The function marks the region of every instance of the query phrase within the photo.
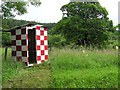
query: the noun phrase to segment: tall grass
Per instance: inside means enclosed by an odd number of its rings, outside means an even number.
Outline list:
[[[118,66],[118,62],[117,51],[113,50],[96,50],[92,51],[84,50],[85,51],[81,50],[61,49],[62,50],[56,49],[51,52],[50,55],[51,67],[53,82],[52,87],[65,88],[69,88],[73,87],[73,88],[77,87],[82,88],[105,88],[118,87]]]
[[[51,74],[50,72],[48,63],[46,62],[42,64],[33,66],[34,67],[30,67],[28,68],[23,65],[22,62],[18,62],[13,60],[11,56],[11,48],[8,49],[7,58],[5,61],[4,58],[4,48],[0,48],[3,50],[2,53],[3,51],[2,57],[3,55],[2,64],[2,87],[5,88],[30,88],[49,87],[49,83],[51,82],[50,74]]]
[[[2,70],[3,70],[2,74],[3,84],[4,82],[5,87],[9,83],[5,84],[5,83],[9,81],[10,81],[10,79],[17,76],[18,77],[15,82],[18,88],[19,87],[21,86],[17,81],[20,77],[20,79],[23,78],[22,80],[24,81],[22,87],[33,87],[30,85],[33,85],[35,87],[39,86],[40,88],[42,83],[44,87],[49,82],[50,82],[48,86],[47,87],[67,88],[117,88],[118,86],[118,51],[114,50],[88,50],[84,49],[80,50],[76,49],[70,49],[66,48],[60,49],[55,48],[50,52],[49,53],[49,60],[46,62],[38,66],[24,69],[22,68],[24,67],[22,63],[13,61],[11,57],[11,50],[9,47],[8,51],[7,58],[6,62],[3,56],[2,64]],[[2,51],[3,52],[2,57],[3,55],[4,57],[4,52]],[[51,75],[49,76],[44,76],[46,75]],[[40,80],[45,80],[44,82]],[[37,77],[39,77],[39,81],[38,79]],[[50,64],[50,68],[49,66]],[[50,71],[51,69],[51,73]]]
[[[0,47],[0,90],[2,87],[2,49]]]
[[[20,71],[19,70],[23,68],[23,64],[21,62],[17,62],[12,59],[11,54],[11,48],[8,48],[7,55],[7,57],[5,61],[4,54],[4,48],[1,48],[2,52],[2,61],[1,59],[2,63],[2,79],[3,83],[11,79],[11,77],[16,76],[14,75],[18,75],[16,74]]]

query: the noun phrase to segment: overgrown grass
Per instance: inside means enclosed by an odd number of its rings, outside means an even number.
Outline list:
[[[2,48],[0,48],[0,90],[2,87]]]
[[[3,83],[3,87],[8,87],[8,88],[12,87],[17,88],[21,88],[19,87],[26,88],[51,88],[117,88],[118,86],[118,51],[116,50],[89,50],[67,49],[69,48],[59,49],[55,48],[50,52],[49,53],[49,60],[46,62],[36,66],[28,68],[24,68],[24,66],[19,62],[14,62],[11,57],[11,50],[9,47],[8,54],[6,62],[3,57],[3,61]]]
[[[85,51],[79,50],[79,51],[72,49],[74,50],[68,49],[64,49],[58,50],[60,49],[55,49],[50,55],[52,74],[53,82],[52,87],[63,88],[73,88],[77,87],[82,88],[117,88],[118,86],[118,62],[117,51],[113,50],[96,50],[92,51],[84,50]]]
[[[51,76],[50,78],[51,73],[50,72],[48,63],[46,62],[39,65],[37,65],[33,67],[26,67],[21,63],[23,62],[18,62],[13,60],[11,56],[11,48],[8,49],[7,58],[8,59],[4,60],[4,48],[1,49],[3,50],[2,53],[3,51],[2,57],[3,55],[2,66],[2,87],[5,88],[43,88],[47,87],[45,88],[49,87],[49,83],[51,82]]]
[[[2,79],[3,83],[8,80],[12,77],[16,76],[19,71],[19,70],[23,69],[23,64],[21,62],[17,62],[12,59],[11,54],[11,48],[8,48],[7,57],[5,61],[4,54],[4,48],[2,48]]]

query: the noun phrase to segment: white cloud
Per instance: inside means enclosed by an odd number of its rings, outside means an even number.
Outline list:
[[[41,3],[40,7],[35,7],[31,5],[31,6],[26,9],[28,9],[28,13],[21,16],[17,16],[14,18],[19,19],[20,19],[32,21],[37,21],[42,23],[47,22],[58,22],[62,17],[62,13],[60,9],[62,6],[70,2],[68,1],[70,0],[41,0],[42,4]],[[108,17],[111,19],[109,20],[113,20],[115,26],[116,24],[117,26],[118,20],[118,1],[120,0],[98,0],[102,6],[106,8],[109,14]]]

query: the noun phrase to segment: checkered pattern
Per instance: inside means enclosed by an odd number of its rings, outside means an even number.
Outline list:
[[[31,29],[36,28],[36,56],[37,64],[41,64],[39,63],[46,61],[48,58],[48,41],[47,32],[47,28],[43,27],[42,27],[39,25],[34,25],[36,26],[23,28],[21,29],[13,30],[11,33],[12,39],[11,37],[12,43],[12,55],[14,59],[15,60],[19,61],[26,62],[29,67],[29,60],[28,45],[28,30]]]
[[[36,26],[36,47],[37,51],[36,49],[37,53],[36,52],[37,58],[36,56],[37,60],[37,64],[41,63],[42,62],[43,62],[48,59],[48,45],[47,41],[48,43],[47,29],[43,27],[39,26]]]
[[[25,28],[23,29],[13,30],[11,33],[12,47],[12,55],[15,61],[16,60],[24,62],[28,62],[27,54],[27,50],[26,39],[26,29]]]

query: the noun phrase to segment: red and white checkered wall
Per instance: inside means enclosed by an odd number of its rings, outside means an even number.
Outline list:
[[[43,62],[48,59],[48,39],[47,32],[47,28],[42,27],[38,26],[36,26],[36,45],[37,55],[36,53],[37,57],[37,64],[41,63],[42,62]]]
[[[13,30],[11,33],[11,35],[12,39],[11,37],[12,43],[12,56],[14,60],[25,62],[26,62],[28,66],[29,64],[29,55],[28,51],[29,53],[28,48],[28,30],[31,29],[35,28],[36,30],[36,58],[37,64],[41,64],[39,63],[46,61],[48,58],[48,39],[47,32],[47,28],[43,27],[42,27],[39,25],[35,25],[35,26],[23,28],[21,26],[21,29]]]

